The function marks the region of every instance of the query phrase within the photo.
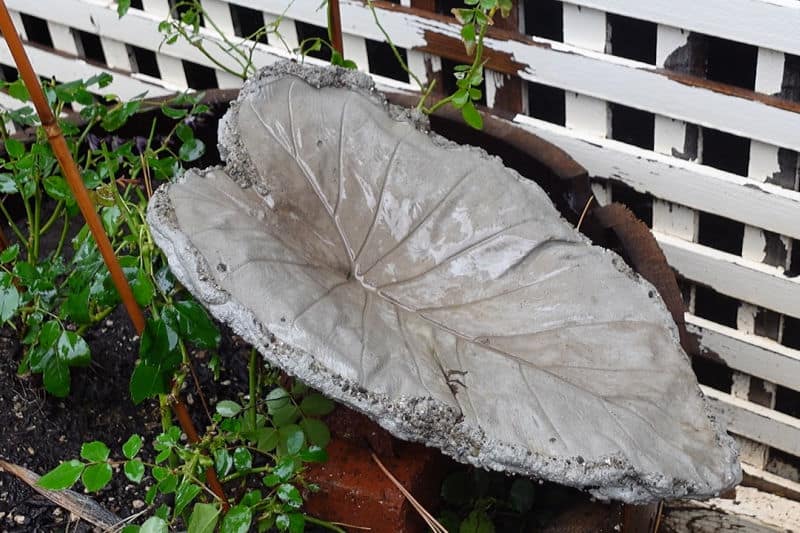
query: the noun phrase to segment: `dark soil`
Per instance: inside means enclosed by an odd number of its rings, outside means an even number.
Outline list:
[[[93,359],[90,367],[72,370],[72,392],[67,398],[61,399],[45,394],[39,375],[18,376],[16,368],[22,354],[14,332],[7,328],[0,332],[0,458],[42,474],[58,465],[59,461],[78,457],[81,443],[100,439],[112,449],[112,456],[121,457],[120,447],[132,433],[139,433],[148,444],[143,451],[143,457],[152,456],[151,439],[161,431],[157,401],[148,401],[137,407],[131,402],[128,391],[128,382],[137,357],[138,338],[123,311],[119,309],[102,324],[84,336],[92,351]],[[0,529],[3,533],[41,531],[90,531],[88,524],[67,524],[68,514],[6,472],[0,474]],[[207,400],[213,403],[217,397],[235,399],[246,392],[248,347],[239,339],[227,333],[220,351],[224,369],[219,382],[215,382],[203,362],[210,354],[194,352],[195,368]],[[120,471],[108,486],[93,497],[102,505],[122,518],[142,510],[147,479],[139,486],[131,484]],[[202,428],[208,420],[193,384],[188,383],[184,395],[197,425]]]

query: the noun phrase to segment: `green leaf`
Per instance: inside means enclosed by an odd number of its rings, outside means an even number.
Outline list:
[[[214,533],[215,528],[220,516],[220,509],[214,504],[198,503],[194,505],[192,513],[189,520],[188,529],[188,533]]]
[[[483,121],[481,116],[470,100],[461,108],[462,116],[466,123],[473,128],[478,130],[482,129],[483,125]]]
[[[7,153],[11,158],[16,159],[20,159],[25,153],[25,147],[23,143],[15,139],[8,137],[5,141],[5,148]]]
[[[300,407],[304,415],[309,416],[324,416],[331,413],[335,407],[335,403],[321,394],[317,393],[313,393],[303,398]]]
[[[469,474],[463,470],[458,470],[447,476],[442,484],[441,495],[444,501],[449,504],[456,506],[460,506],[465,505],[471,501],[473,495],[472,490],[472,484]]]
[[[285,449],[288,454],[293,455],[298,453],[302,448],[305,443],[305,436],[301,427],[294,424],[292,424],[279,428],[279,443]]]
[[[89,304],[90,288],[87,284],[83,289],[74,291],[68,294],[67,298],[62,305],[62,312],[71,320],[79,324],[88,324],[91,320]]]
[[[157,516],[152,516],[147,520],[143,523],[140,529],[140,533],[168,533],[169,530],[167,522],[162,518]]]
[[[287,531],[290,533],[303,533],[305,530],[305,517],[300,513],[292,513],[288,514],[282,514],[277,517],[275,524],[280,531]]]
[[[229,452],[223,448],[219,448],[214,451],[213,456],[215,469],[220,477],[223,477],[228,474],[233,466],[233,460]]]
[[[300,452],[299,457],[305,462],[324,462],[328,460],[328,455],[326,451],[320,447],[315,445],[310,445],[307,449]]]
[[[100,463],[87,466],[84,470],[82,476],[82,481],[86,489],[90,492],[94,492],[98,491],[107,485],[110,481],[112,477],[112,469],[110,465],[106,463]]]
[[[0,263],[7,263],[13,261],[18,257],[20,249],[18,244],[15,244],[8,247],[0,253]]]
[[[240,447],[236,448],[233,454],[233,461],[235,469],[240,472],[249,470],[252,466],[252,456],[250,452],[247,448]]]
[[[72,460],[63,462],[57,467],[40,478],[36,484],[41,487],[52,490],[63,490],[72,486],[79,478],[85,467],[84,463],[74,459]]]
[[[8,173],[0,173],[0,194],[13,194],[18,192],[16,182],[13,175]]]
[[[216,404],[216,412],[222,416],[226,418],[234,417],[242,411],[242,407],[236,402],[229,400],[222,400]]]
[[[471,512],[461,524],[459,529],[459,533],[494,533],[495,529],[490,517],[484,512],[484,511],[475,509]]]
[[[168,380],[166,380],[164,374],[159,366],[151,365],[140,361],[132,373],[129,387],[132,400],[137,405],[146,399],[152,397],[168,392]]]
[[[50,197],[58,201],[69,201],[73,200],[72,194],[70,189],[64,178],[58,175],[54,175],[48,177],[43,180],[44,189]]]
[[[137,459],[132,459],[132,460],[125,462],[123,469],[126,476],[129,480],[135,483],[140,483],[144,476],[145,472],[145,467],[141,460]]]
[[[199,139],[194,139],[194,138],[185,142],[180,146],[178,154],[181,160],[188,162],[194,161],[200,158],[205,152],[205,144]]]
[[[293,457],[285,457],[278,462],[272,473],[281,481],[287,481],[299,470],[299,464]]]
[[[5,287],[0,287],[0,323],[3,323],[12,318],[20,307],[21,299],[19,292],[13,284]]]
[[[60,335],[57,346],[58,356],[69,366],[85,366],[89,364],[91,360],[91,356],[89,347],[85,340],[79,336],[74,332],[64,330]]]
[[[258,432],[256,442],[257,442],[256,446],[259,451],[266,453],[272,451],[277,447],[279,438],[278,431],[274,428],[261,428]]]
[[[191,299],[178,302],[173,306],[165,306],[163,313],[164,320],[185,340],[202,349],[214,349],[218,347],[221,337],[219,330],[203,308],[196,302]]]
[[[260,490],[251,490],[244,495],[240,500],[240,504],[248,507],[252,507],[261,503],[263,498],[262,494]]]
[[[91,441],[93,442],[84,443],[81,448],[80,455],[83,459],[92,462],[104,462],[108,459],[110,452],[109,448],[102,442],[98,441]]]
[[[51,394],[57,397],[65,397],[69,394],[70,388],[70,376],[69,369],[66,363],[58,357],[54,356],[49,358],[43,370],[43,384],[46,390]]]
[[[170,473],[158,483],[158,490],[163,494],[169,494],[175,492],[178,484],[178,477],[174,474]]]
[[[518,512],[522,514],[526,513],[532,509],[534,503],[535,493],[535,486],[529,479],[517,478],[512,484],[509,494],[509,501],[514,509]]]
[[[131,4],[131,0],[117,0],[117,9],[118,17],[121,18],[126,14],[129,9]]]
[[[252,520],[252,512],[250,508],[241,505],[237,505],[230,509],[223,519],[220,529],[220,533],[246,533],[249,531]]]
[[[279,498],[293,508],[298,509],[302,506],[303,501],[299,491],[296,487],[288,483],[284,483],[277,487],[277,494]]]
[[[176,120],[181,119],[188,115],[188,110],[184,109],[178,109],[170,107],[165,104],[161,105],[161,110],[164,115],[172,119]]]
[[[142,447],[143,443],[142,438],[138,434],[134,434],[129,437],[129,439],[123,444],[122,449],[123,454],[127,459],[131,459],[138,454]]]
[[[134,99],[110,110],[102,120],[101,125],[106,131],[111,132],[118,129],[124,125],[132,114],[137,112],[141,104],[141,99]]]
[[[326,424],[320,420],[315,418],[305,418],[300,424],[304,431],[309,442],[323,448],[330,442],[331,434]]]
[[[267,408],[269,413],[273,414],[280,409],[290,404],[291,396],[283,387],[276,387],[269,392],[266,397]]]
[[[149,277],[145,271],[138,268],[134,279],[130,280],[130,285],[135,299],[140,306],[145,307],[149,306],[155,294],[155,288]]]
[[[191,482],[185,481],[177,488],[175,496],[175,504],[174,515],[179,516],[183,513],[184,509],[195,499],[202,490],[200,486]]]
[[[9,95],[16,99],[23,101],[30,101],[30,96],[25,85],[21,78],[8,85],[8,91]]]

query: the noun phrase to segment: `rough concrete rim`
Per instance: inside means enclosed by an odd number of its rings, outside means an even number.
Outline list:
[[[523,448],[496,441],[479,429],[461,423],[460,413],[432,399],[405,398],[398,401],[369,392],[331,372],[317,362],[312,354],[285,344],[256,319],[252,312],[237,302],[214,282],[205,259],[180,231],[165,186],[155,193],[148,212],[148,218],[155,241],[164,252],[175,275],[220,321],[230,324],[237,333],[255,346],[270,363],[276,364],[292,375],[299,376],[312,387],[367,414],[400,439],[419,441],[439,448],[446,454],[466,461],[475,466],[543,478],[590,491],[594,496],[637,503],[680,497],[714,497],[725,487],[699,486],[690,482],[668,478],[658,473],[637,472],[622,456],[608,456],[592,463],[579,458],[557,458],[535,453]],[[220,123],[220,152],[228,162],[225,171],[243,187],[250,186],[254,168],[246,156],[232,125],[240,103],[257,89],[261,80],[295,76],[316,87],[328,86],[348,88],[364,95],[383,106],[394,119],[408,122],[427,133],[427,121],[416,113],[390,105],[375,90],[368,76],[345,69],[306,67],[288,61],[263,70],[245,85],[238,99]],[[723,449],[731,469],[729,484],[734,485],[741,477],[735,443],[720,427],[705,400],[706,413],[716,434],[717,445]],[[435,144],[453,144],[437,135],[428,133]],[[448,433],[440,432],[443,426],[452,428]],[[484,157],[491,157],[482,150],[476,149]],[[425,423],[435,419],[435,424]]]

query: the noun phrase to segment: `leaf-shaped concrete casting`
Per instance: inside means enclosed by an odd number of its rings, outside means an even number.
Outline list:
[[[592,245],[561,218],[543,191],[480,150],[453,144],[419,130],[410,114],[388,108],[364,75],[339,70],[310,68],[287,63],[265,71],[247,84],[221,125],[221,149],[228,167],[187,174],[181,182],[161,188],[152,201],[148,219],[178,278],[219,318],[261,349],[267,359],[334,398],[367,413],[395,435],[436,446],[462,462],[545,478],[591,490],[598,495],[632,502],[682,496],[708,497],[737,482],[740,476],[735,447],[710,416],[668,312],[653,287],[630,271],[617,255]]]

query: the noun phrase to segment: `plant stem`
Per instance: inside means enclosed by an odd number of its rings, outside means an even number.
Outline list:
[[[42,198],[41,189],[37,187],[34,197],[34,214],[32,234],[32,251],[34,260],[38,262],[39,256],[41,229],[40,230],[41,222],[41,216]]]
[[[249,379],[249,397],[248,414],[249,426],[251,430],[255,430],[257,418],[256,404],[257,406],[258,388],[258,353],[255,348],[251,348],[250,358],[248,367]]]
[[[51,227],[60,214],[64,204],[63,200],[58,202],[53,212],[50,217],[41,228],[41,233],[46,233]]]
[[[27,246],[27,240],[19,228],[14,222],[10,214],[6,208],[4,202],[0,201],[0,211],[5,217],[9,225],[9,226],[17,237],[20,243]]]
[[[65,210],[64,215],[64,221],[58,244],[53,257],[59,257],[61,253],[66,240],[66,239],[70,225],[69,215]]]
[[[319,526],[338,533],[347,533],[344,529],[340,528],[332,523],[327,521],[316,518],[309,515],[305,515],[305,521]]]

